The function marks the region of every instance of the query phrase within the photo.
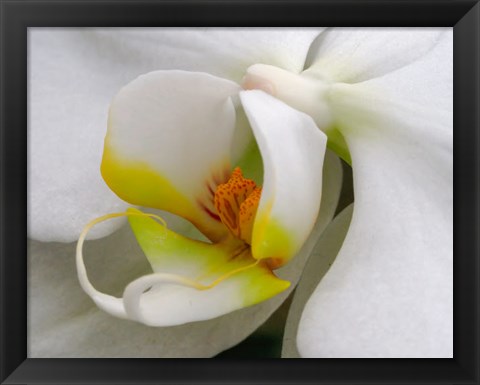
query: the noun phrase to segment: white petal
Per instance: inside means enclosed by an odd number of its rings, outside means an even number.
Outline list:
[[[262,155],[264,170],[264,184],[253,230],[252,243],[253,256],[258,259],[271,258],[274,265],[282,265],[294,256],[308,236],[315,222],[319,210],[322,187],[322,178],[321,173],[327,141],[325,134],[318,129],[311,117],[292,108],[261,90],[244,91],[239,95],[250,122]]]
[[[29,236],[43,241],[74,241],[80,233],[83,226],[91,219],[107,212],[122,210],[125,206],[107,187],[101,177],[99,168],[102,153],[103,139],[106,129],[106,115],[109,101],[115,88],[125,82],[124,72],[111,70],[113,60],[106,60],[105,55],[115,53],[104,49],[89,33],[71,32],[56,32],[34,29],[29,32],[29,149],[29,187],[28,192]],[[112,224],[92,234],[97,237],[106,235],[117,228]]]
[[[98,37],[117,46],[124,59],[142,64],[146,61],[155,61],[155,66],[151,69],[175,69],[208,73],[238,82],[243,78],[245,69],[249,66],[256,63],[268,63],[297,73],[303,70],[306,57],[312,42],[325,28],[127,28],[129,29],[96,29]]]
[[[58,357],[210,357],[240,342],[261,325],[286,298],[293,288],[266,302],[211,320],[164,328],[152,328],[133,322],[115,318],[100,310],[82,290],[78,284],[74,262],[75,244],[44,243],[32,241],[29,247],[29,314],[28,319],[29,347],[29,357],[39,358]],[[101,290],[120,297],[126,284],[149,271],[148,263],[127,225],[117,232],[103,239],[87,242],[85,246],[86,262],[92,283]],[[277,271],[282,278],[296,283],[300,275],[305,261],[318,236],[332,217],[336,207],[341,186],[342,174],[338,158],[327,152],[325,160],[322,206],[316,228],[302,250],[293,261]]]
[[[309,298],[333,262],[341,247],[347,233],[350,224],[353,208],[353,203],[335,217],[322,234],[315,246],[306,264],[289,309],[287,321],[285,327],[282,349],[282,358],[299,358],[299,354],[296,347],[297,341],[297,333],[298,327],[304,307]]]
[[[106,131],[108,107],[113,96],[124,85],[143,73],[161,69],[181,69],[207,72],[239,81],[248,66],[257,62],[272,63],[298,72],[302,69],[309,45],[321,29],[174,29],[170,28],[126,29],[42,29],[29,29],[29,188],[28,192],[29,216],[29,236],[44,241],[75,241],[86,222],[105,213],[123,210],[126,205],[110,191],[100,176],[99,165],[101,160],[103,139]],[[107,226],[92,233],[93,237],[105,236],[116,228]]]
[[[333,28],[325,30],[318,38],[312,47],[311,67],[303,73],[327,78],[341,82],[357,82],[380,76],[409,64],[416,60],[429,51],[435,45],[445,28]]]
[[[416,62],[382,78],[352,86],[340,85],[333,87],[331,97],[337,119],[351,151],[354,176],[355,206],[349,233],[335,262],[318,287],[306,306],[299,329],[298,348],[303,357],[453,357],[453,302],[452,277],[453,211],[452,188],[453,184],[452,157],[452,34],[447,32],[434,49]]]
[[[103,177],[110,188],[124,200],[132,204],[164,210],[180,215],[193,223],[212,239],[219,239],[226,231],[220,220],[215,217],[216,212],[213,200],[213,194],[217,185],[228,179],[230,172],[230,157],[235,125],[235,109],[230,96],[238,94],[239,86],[235,83],[203,73],[179,71],[156,71],[141,76],[123,88],[115,97],[110,108],[108,127],[101,169]]]

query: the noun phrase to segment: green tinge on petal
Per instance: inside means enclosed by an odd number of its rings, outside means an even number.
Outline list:
[[[170,230],[151,218],[144,216],[129,216],[129,223],[140,246],[146,255],[153,269],[157,273],[175,274],[197,282],[201,285],[208,286],[214,284],[212,288],[202,291],[201,301],[205,301],[205,307],[198,319],[207,319],[258,303],[279,294],[290,286],[290,282],[282,280],[276,277],[263,261],[258,261],[252,257],[249,247],[245,243],[232,238],[225,242],[214,244],[189,239]],[[224,299],[218,300],[218,293],[213,296],[215,303],[209,304],[209,292],[224,290]],[[128,209],[132,213],[141,213],[135,209]],[[169,295],[176,295],[173,291]]]
[[[276,268],[285,264],[295,252],[298,247],[298,242],[295,241],[290,231],[279,221],[271,217],[271,210],[272,204],[267,204],[265,208],[262,212],[257,213],[257,218],[253,234],[252,245],[252,253],[255,259],[266,259],[272,268]]]
[[[331,128],[333,129],[328,129],[327,134],[328,139],[327,143],[327,147],[339,156],[344,161],[351,166],[352,162],[350,152],[347,144],[340,130],[336,128]]]
[[[187,238],[172,231],[152,219],[141,216],[129,216],[129,223],[139,244],[155,272],[178,274],[193,280],[200,281],[205,284],[226,272],[225,260],[227,255],[235,250],[234,246],[229,247],[218,244],[212,244]],[[236,263],[231,265],[229,270],[248,265],[251,261],[240,257]],[[136,213],[142,213],[138,209],[129,208],[127,212]]]
[[[261,263],[254,268],[244,272],[240,272],[231,278],[232,283],[242,287],[243,307],[251,306],[269,299],[279,294],[289,288],[291,283],[288,281],[279,279],[264,262],[259,262]]]
[[[263,184],[263,174],[264,172],[261,154],[256,141],[252,138],[251,142],[247,146],[243,154],[234,167],[240,167],[245,178],[254,180],[257,185],[260,186]]]

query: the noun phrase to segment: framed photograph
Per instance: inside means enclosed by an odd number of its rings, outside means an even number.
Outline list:
[[[168,1],[2,1],[1,6],[2,31],[1,72],[1,331],[0,378],[2,384],[59,383],[186,384],[479,383],[478,193],[480,5],[475,1],[260,1],[256,2]]]

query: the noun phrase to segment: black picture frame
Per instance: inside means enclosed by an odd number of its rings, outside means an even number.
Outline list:
[[[3,384],[66,384],[70,383],[153,384],[384,384],[392,383],[439,384],[479,384],[479,249],[479,158],[479,57],[480,5],[472,0],[410,1],[292,1],[206,1],[91,1],[1,0],[1,103],[0,224],[1,324],[0,379]],[[325,359],[279,360],[67,359],[27,359],[27,260],[26,237],[27,215],[27,33],[28,27],[83,26],[144,26],[454,26],[454,198],[455,202],[454,261],[454,359]]]

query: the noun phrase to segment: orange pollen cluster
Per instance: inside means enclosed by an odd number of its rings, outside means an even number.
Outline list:
[[[229,180],[225,183],[218,186],[214,195],[214,203],[221,221],[230,231],[233,235],[251,245],[252,232],[254,221],[261,194],[261,187],[257,187],[254,181],[243,177],[241,169],[237,166],[232,173]]]

